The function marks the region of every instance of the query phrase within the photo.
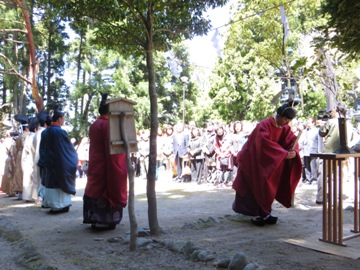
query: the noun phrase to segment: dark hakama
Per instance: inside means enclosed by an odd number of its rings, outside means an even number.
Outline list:
[[[83,223],[92,224],[100,224],[107,225],[111,228],[115,228],[115,226],[121,222],[123,215],[123,207],[120,205],[115,206],[111,206],[108,201],[102,198],[97,199],[91,198],[85,195],[84,194],[83,201],[83,211],[84,219]]]

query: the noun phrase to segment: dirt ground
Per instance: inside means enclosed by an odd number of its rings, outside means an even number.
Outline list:
[[[196,245],[210,252],[217,258],[209,262],[194,262],[178,252],[174,252],[163,246],[155,244],[151,246],[140,247],[135,251],[129,251],[129,245],[123,242],[130,231],[128,208],[124,209],[124,220],[113,230],[95,230],[86,224],[82,224],[82,197],[86,181],[85,177],[77,179],[77,195],[73,197],[73,205],[68,213],[50,215],[48,209],[43,209],[38,205],[23,202],[0,192],[0,268],[12,270],[23,269],[57,269],[61,270],[108,269],[215,269],[216,260],[225,255],[231,258],[237,253],[243,252],[249,261],[267,269],[312,269],[316,270],[325,269],[359,269],[360,261],[329,254],[286,243],[285,239],[303,239],[316,232],[321,232],[322,207],[315,203],[316,186],[300,183],[296,191],[294,208],[287,209],[275,202],[273,206],[273,215],[279,217],[278,224],[258,227],[251,224],[248,217],[235,214],[231,208],[235,192],[230,188],[218,188],[205,184],[199,185],[192,183],[176,183],[165,175],[161,175],[156,185],[159,226],[166,232],[159,237],[146,237],[156,243],[166,240],[177,241],[191,241]],[[148,228],[146,189],[146,179],[137,178],[135,185],[135,210],[138,229]],[[202,226],[183,226],[191,224],[201,224],[200,220],[205,220],[211,217],[218,221]],[[352,211],[345,211],[345,223],[351,223]]]

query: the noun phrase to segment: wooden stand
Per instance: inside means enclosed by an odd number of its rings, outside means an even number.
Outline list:
[[[108,100],[107,104],[109,104],[109,112],[110,134],[110,154],[114,154],[125,153],[124,141],[121,135],[120,128],[120,118],[122,118],[122,123],[124,127],[127,134],[127,139],[130,147],[129,151],[133,153],[138,151],[137,146],[137,141],[135,124],[134,117],[134,111],[133,107],[136,103],[133,101],[122,98]]]
[[[360,170],[360,153],[342,154],[322,154],[318,153],[316,154],[311,154],[310,157],[317,157],[323,160],[323,202],[322,237],[318,240],[341,246],[346,246],[345,241],[360,236],[359,219],[359,192]],[[354,225],[352,230],[349,231],[355,234],[344,237],[343,234],[343,181],[341,172],[342,170],[342,162],[351,157],[354,158],[354,167],[355,165],[354,176],[355,193],[354,202]]]
[[[129,185],[128,208],[130,223],[130,251],[134,251],[137,246],[137,235],[138,235],[135,211],[134,175],[135,169],[131,162],[130,154],[137,151],[136,131],[135,126],[133,105],[137,104],[133,101],[121,98],[110,100],[106,103],[109,104],[110,142],[110,154],[126,153],[126,160],[127,164]]]

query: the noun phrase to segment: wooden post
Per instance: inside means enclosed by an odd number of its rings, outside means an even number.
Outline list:
[[[135,169],[132,164],[131,162],[130,155],[130,148],[129,144],[125,130],[124,124],[125,112],[121,112],[119,120],[120,132],[123,142],[124,147],[126,152],[126,160],[128,169],[129,189],[128,204],[128,208],[130,224],[130,251],[132,251],[136,250],[137,238],[137,223],[135,215],[134,204],[134,177]]]
[[[128,171],[129,192],[128,199],[128,208],[130,224],[130,251],[136,250],[137,244],[137,234],[138,236],[137,224],[135,215],[134,184],[134,179],[135,169],[132,164],[131,159],[131,154],[138,151],[137,147],[136,132],[134,117],[134,111],[133,107],[137,102],[122,98],[117,98],[108,101],[109,107],[109,121],[110,125],[109,129],[110,133],[110,154],[126,153],[126,160]]]

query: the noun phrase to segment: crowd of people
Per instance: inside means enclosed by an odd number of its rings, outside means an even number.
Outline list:
[[[57,213],[68,212],[71,205],[71,196],[76,194],[75,186],[76,170],[78,160],[77,153],[66,132],[61,127],[65,121],[65,113],[55,109],[51,117],[46,111],[42,111],[35,117],[28,118],[23,115],[17,119],[21,124],[20,132],[14,132],[4,140],[7,156],[5,160],[4,169],[1,184],[1,190],[9,196],[16,196],[20,200],[28,202],[38,203],[44,208],[49,208],[51,213]]]
[[[215,122],[207,122],[204,128],[196,126],[195,122],[191,121],[188,125],[184,125],[181,121],[174,125],[165,125],[163,128],[159,127],[157,138],[157,166],[158,170],[167,170],[172,177],[174,181],[180,182],[211,183],[219,187],[231,186],[236,170],[236,165],[235,158],[238,153],[256,124],[248,121],[239,121],[225,126]],[[134,154],[133,161],[136,168],[136,176],[142,177],[146,177],[147,171],[149,151],[149,130],[143,130],[138,133],[138,152]]]
[[[89,139],[84,138],[76,149],[74,143],[62,127],[65,122],[65,113],[59,110],[54,110],[51,115],[45,111],[41,111],[37,116],[29,118],[25,116],[15,117],[15,120],[21,123],[19,131],[10,132],[8,136],[1,141],[3,168],[1,179],[1,191],[9,197],[15,197],[28,203],[34,203],[44,208],[48,208],[50,214],[55,214],[68,212],[72,204],[72,196],[76,194],[75,181],[77,177],[87,177],[86,185],[83,200],[83,223],[89,223],[94,227],[98,225],[104,225],[113,230],[122,219],[123,208],[127,206],[127,167],[125,154],[109,155],[109,138],[108,105],[104,94],[99,109],[100,117],[90,126]]]
[[[251,219],[252,223],[259,226],[276,223],[278,218],[271,215],[271,205],[275,199],[287,208],[291,206],[295,190],[299,181],[310,184],[316,182],[318,186],[315,202],[322,205],[322,168],[321,159],[312,157],[311,153],[333,153],[340,145],[339,131],[336,110],[331,118],[326,121],[309,118],[304,122],[296,121],[297,112],[291,104],[284,104],[276,110],[274,115],[259,122],[239,121],[224,125],[217,122],[207,122],[204,127],[198,127],[193,120],[186,126],[182,121],[176,124],[159,127],[157,134],[157,180],[161,171],[166,171],[173,181],[211,184],[217,187],[235,189],[235,199],[232,207],[235,212],[256,217]],[[51,117],[45,112],[41,112],[37,116],[21,122],[22,132],[6,138],[2,140],[1,146],[8,156],[2,159],[4,166],[1,185],[2,191],[10,196],[16,196],[21,200],[40,204],[44,208],[50,208],[50,213],[61,213],[69,211],[71,204],[71,196],[76,194],[75,183],[76,177],[88,177],[84,195],[83,222],[94,226],[99,224],[114,228],[121,221],[123,208],[127,206],[127,168],[125,154],[109,155],[109,132],[108,107],[105,94],[99,108],[100,117],[90,126],[89,139],[85,138],[76,150],[66,131],[61,128],[65,121],[65,113],[55,109]],[[138,134],[138,151],[130,156],[135,169],[135,177],[147,178],[149,162],[149,130],[140,130]],[[359,134],[349,122],[347,138],[349,147],[359,144]],[[344,161],[343,174],[351,176],[351,159]]]

